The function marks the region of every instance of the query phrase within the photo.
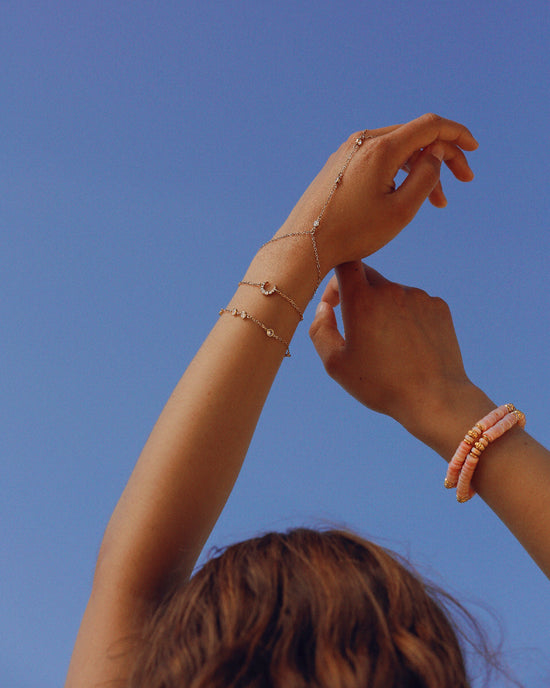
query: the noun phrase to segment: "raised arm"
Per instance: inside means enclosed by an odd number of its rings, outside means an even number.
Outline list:
[[[393,283],[359,261],[337,268],[338,282],[334,277],[328,284],[310,331],[315,346],[329,374],[351,394],[368,407],[391,416],[417,437],[449,461],[467,431],[497,406],[469,380],[465,372],[449,309],[442,299],[429,297],[425,292]],[[473,478],[473,487],[514,534],[545,573],[550,576],[550,453],[519,427],[515,426],[483,451]],[[333,308],[341,302],[345,339],[338,332]]]
[[[474,150],[478,144],[462,125],[429,115],[404,125],[354,135],[333,154],[274,238],[257,253],[240,285],[169,399],[148,440],[109,523],[101,547],[90,598],[76,642],[66,685],[75,688],[124,678],[133,656],[115,643],[138,632],[175,571],[188,576],[233,487],[270,388],[301,316],[321,278],[338,263],[367,256],[388,242],[408,223],[427,196],[437,206],[446,205],[438,177],[442,158],[458,178],[466,182],[473,177],[461,149]],[[397,191],[392,180],[405,163],[411,172]]]

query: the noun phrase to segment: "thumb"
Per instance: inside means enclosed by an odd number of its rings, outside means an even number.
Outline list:
[[[414,216],[424,201],[439,183],[440,175],[441,163],[445,155],[445,147],[437,141],[426,149],[419,155],[412,168],[410,173],[395,193],[394,198],[399,199],[399,203],[406,207],[412,216]]]
[[[325,368],[329,369],[342,350],[345,343],[344,339],[338,330],[336,317],[332,306],[325,301],[321,301],[317,307],[315,317],[310,327],[309,332],[310,337],[319,356]]]

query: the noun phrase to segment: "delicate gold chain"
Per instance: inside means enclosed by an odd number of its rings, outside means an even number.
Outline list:
[[[227,313],[235,317],[239,316],[244,320],[250,320],[263,329],[266,335],[270,338],[272,338],[282,343],[286,348],[285,357],[290,357],[291,355],[289,349],[289,343],[275,333],[273,329],[267,326],[246,311],[235,308],[230,309],[222,308],[219,312],[220,316]]]
[[[263,244],[260,248],[267,246],[267,245],[286,238],[309,235],[311,238],[315,260],[317,273],[317,282],[314,290],[317,289],[322,280],[322,274],[316,238],[317,232],[324,214],[331,201],[334,194],[342,182],[346,170],[356,152],[367,138],[374,138],[374,136],[366,134],[368,130],[364,130],[355,140],[354,144],[334,182],[326,200],[317,217],[314,221],[311,229],[304,231],[290,233],[275,237]]]
[[[317,273],[316,291],[322,280],[322,274],[316,236],[321,221],[336,191],[343,181],[344,174],[356,152],[367,138],[373,138],[365,129],[355,140],[354,144],[336,178],[324,203],[310,230],[305,231],[293,232],[275,237],[263,244],[260,249],[270,244],[287,238],[310,235],[311,239]],[[290,357],[289,343],[281,337],[276,334],[274,330],[244,310],[234,307],[230,309],[222,308],[219,312],[220,316],[226,313],[244,320],[250,320],[263,330],[267,337],[274,339],[282,343],[286,347],[285,357]],[[258,283],[242,280],[238,285],[246,285],[260,288],[261,293],[266,296],[276,293],[286,300],[299,315],[301,321],[304,315],[293,299],[278,289],[276,285],[266,281]]]
[[[288,296],[277,288],[278,287],[274,284],[268,287],[267,285],[270,285],[270,282],[266,281],[260,283],[256,283],[242,280],[244,281],[239,281],[239,285],[246,285],[254,287],[258,287],[263,295],[269,296],[275,293],[279,295],[289,303],[293,309],[297,312],[299,316],[301,322],[303,319],[303,314],[295,302]]]

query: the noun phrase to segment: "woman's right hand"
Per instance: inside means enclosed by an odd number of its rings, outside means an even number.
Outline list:
[[[456,178],[462,181],[470,181],[474,176],[462,151],[473,151],[479,146],[469,130],[459,123],[429,114],[402,125],[369,130],[364,141],[353,156],[319,226],[317,237],[323,276],[338,264],[361,259],[373,253],[391,240],[410,222],[427,197],[437,207],[446,206],[446,200],[439,180],[441,161],[445,162]],[[277,235],[309,230],[324,204],[336,179],[361,132],[351,135],[330,158],[304,194]],[[407,177],[396,190],[394,179],[403,167],[408,171]]]
[[[455,406],[458,400],[472,394],[482,395],[483,405],[490,403],[470,381],[465,371],[449,308],[442,299],[431,297],[423,291],[391,282],[371,268],[359,262],[340,265],[327,286],[310,329],[310,336],[327,371],[341,386],[367,407],[393,417],[411,432],[430,444],[436,419],[440,420],[445,410]],[[338,331],[334,309],[340,302],[345,333],[344,338]]]

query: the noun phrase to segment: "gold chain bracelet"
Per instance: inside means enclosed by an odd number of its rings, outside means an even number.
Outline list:
[[[219,312],[220,316],[227,313],[235,317],[240,317],[244,320],[250,320],[263,329],[267,337],[274,339],[282,343],[286,348],[285,357],[290,357],[291,355],[289,349],[289,343],[275,333],[273,329],[267,326],[246,311],[235,308],[230,309],[222,308]]]
[[[301,322],[303,319],[303,314],[293,299],[278,289],[276,285],[266,281],[259,283],[252,282],[243,280],[239,282],[239,285],[246,285],[254,287],[258,287],[263,295],[268,296],[273,294],[277,294],[283,298],[298,314]]]

